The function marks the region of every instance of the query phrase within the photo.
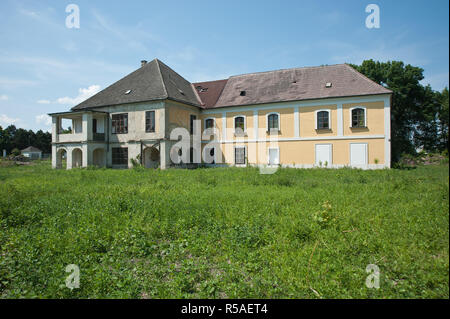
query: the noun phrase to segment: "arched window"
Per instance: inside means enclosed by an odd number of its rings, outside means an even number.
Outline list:
[[[354,128],[359,128],[366,127],[366,118],[365,109],[361,107],[356,107],[358,108],[353,108],[351,111],[351,127]]]
[[[330,129],[329,120],[329,111],[319,111],[315,114],[317,114],[316,125],[316,129]]]
[[[277,113],[269,113],[267,116],[267,129],[270,133],[271,130],[279,130],[279,114]]]
[[[234,124],[235,134],[244,134],[246,129],[245,121],[245,117],[243,116],[237,116],[235,117],[234,118]]]

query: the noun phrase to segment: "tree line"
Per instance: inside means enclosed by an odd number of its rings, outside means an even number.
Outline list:
[[[11,154],[14,149],[21,150],[29,146],[33,146],[38,148],[44,153],[51,153],[51,133],[40,130],[35,133],[35,132],[31,130],[27,130],[20,128],[16,128],[13,124],[3,129],[0,125],[0,153],[1,155],[6,148],[7,154]]]
[[[423,85],[419,82],[424,79],[423,69],[400,61],[376,62],[372,60],[364,60],[361,65],[351,65],[358,71],[377,83],[393,91],[391,107],[391,145],[392,161],[395,162],[399,160],[402,154],[416,154],[419,149],[429,152],[437,152],[448,151],[449,117],[449,92],[447,87],[441,91],[434,91],[430,85]]]

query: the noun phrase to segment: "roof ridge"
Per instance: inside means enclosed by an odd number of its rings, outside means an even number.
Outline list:
[[[252,75],[259,74],[275,72],[293,70],[299,70],[320,68],[338,66],[345,65],[345,63],[342,63],[340,64],[325,65],[317,66],[301,67],[291,68],[277,69],[279,70],[264,71],[258,72],[246,73],[237,75],[233,75],[228,78]]]
[[[165,98],[168,98],[168,93],[164,79],[164,78],[161,71],[160,64],[158,64],[162,61],[159,61],[156,57],[154,60],[156,63],[159,74],[161,79],[161,83],[162,83],[165,94]]]

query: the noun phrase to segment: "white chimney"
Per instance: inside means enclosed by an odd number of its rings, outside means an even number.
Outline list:
[[[143,67],[147,62],[147,60],[141,60],[141,67]]]

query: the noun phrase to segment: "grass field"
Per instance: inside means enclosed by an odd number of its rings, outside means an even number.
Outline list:
[[[222,168],[189,170],[173,169],[165,171],[140,169],[124,170],[96,169],[52,170],[48,162],[26,167],[0,167],[0,298],[55,298],[449,298],[449,165],[420,167],[416,169],[367,171],[344,169],[279,170],[275,175],[260,175],[256,168]],[[67,264],[77,264],[80,269],[80,288],[71,290],[65,286]],[[376,264],[380,270],[380,289],[370,289],[365,286],[367,264]]]

